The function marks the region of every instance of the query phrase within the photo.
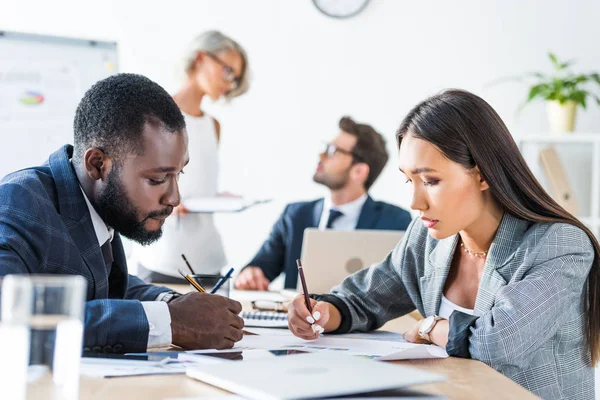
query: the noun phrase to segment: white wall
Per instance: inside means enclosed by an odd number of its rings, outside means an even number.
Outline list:
[[[253,78],[251,92],[229,105],[207,104],[206,108],[220,120],[222,127],[222,189],[252,196],[271,195],[276,201],[241,214],[218,217],[232,266],[239,266],[250,258],[265,236],[286,202],[319,197],[325,192],[311,180],[321,143],[335,134],[340,116],[347,114],[373,125],[387,137],[392,160],[372,190],[374,197],[409,207],[408,191],[396,169],[397,160],[394,148],[394,132],[406,112],[417,102],[443,88],[460,87],[479,93],[496,108],[514,134],[539,133],[547,129],[542,103],[529,106],[517,117],[515,111],[527,92],[525,87],[515,83],[486,87],[491,80],[534,70],[550,71],[545,51],[553,49],[561,58],[578,58],[578,68],[585,71],[600,69],[600,53],[598,49],[600,2],[559,0],[529,1],[516,0],[424,1],[373,0],[362,15],[343,21],[327,18],[317,11],[310,0],[196,0],[192,1],[64,0],[45,1],[0,0],[0,29],[119,41],[121,71],[142,73],[164,85],[170,92],[178,88],[173,69],[191,36],[205,29],[217,28],[239,40],[249,53]],[[600,131],[600,111],[594,103],[578,118],[578,131]]]

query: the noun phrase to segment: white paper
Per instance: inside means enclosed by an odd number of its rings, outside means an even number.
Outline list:
[[[243,400],[247,398],[235,395],[222,395],[222,396],[200,397],[188,397],[170,398],[166,398],[162,400]]]
[[[181,374],[185,373],[186,364],[173,360],[167,364],[159,362],[138,360],[107,359],[97,358],[87,358],[83,357],[81,364],[81,375],[100,378],[128,376],[149,375],[158,375]]]
[[[199,213],[231,212],[238,212],[257,204],[268,202],[271,200],[263,200],[249,199],[240,197],[218,196],[216,197],[211,197],[193,198],[185,199],[183,203],[190,212]]]
[[[243,290],[236,290],[234,289],[230,291],[230,298],[243,302],[247,302],[260,300],[275,301],[284,301],[287,299],[278,292],[259,291]]]
[[[336,334],[335,337],[337,338],[365,340],[387,341],[398,342],[406,342],[403,335],[399,333],[386,331],[377,330],[372,332],[364,333],[358,333]]]
[[[241,341],[236,344],[232,350],[255,350],[259,349],[266,350],[293,349],[314,352],[333,352],[387,361],[396,360],[442,358],[448,357],[446,351],[438,346],[410,343],[403,341],[361,340],[345,338],[339,338],[334,335],[324,335],[315,340],[309,341],[287,335],[245,335]],[[196,350],[191,353],[198,354],[215,352],[215,350]]]

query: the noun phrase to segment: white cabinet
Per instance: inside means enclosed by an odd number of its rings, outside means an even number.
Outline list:
[[[539,158],[539,150],[552,145],[559,155],[562,166],[567,176],[573,195],[577,201],[578,207],[577,217],[592,230],[598,238],[600,234],[600,133],[574,133],[561,135],[550,134],[514,137],[526,161],[534,174],[548,193],[552,195],[546,173],[542,167]]]

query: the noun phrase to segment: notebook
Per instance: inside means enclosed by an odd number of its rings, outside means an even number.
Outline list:
[[[317,398],[364,393],[404,388],[409,386],[446,380],[443,376],[425,371],[398,365],[335,353],[322,354],[308,354],[290,355],[276,360],[264,359],[238,363],[234,362],[215,365],[191,365],[185,372],[190,377],[251,399],[272,400],[276,399],[283,400]]]
[[[283,312],[265,311],[251,311],[249,312],[243,312],[239,315],[243,318],[245,327],[259,327],[282,328],[288,328],[287,313]]]

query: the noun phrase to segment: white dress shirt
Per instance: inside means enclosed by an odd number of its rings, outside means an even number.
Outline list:
[[[149,331],[147,348],[157,347],[162,347],[170,345],[172,340],[171,323],[170,313],[166,302],[161,301],[142,301],[141,303],[147,318],[149,326]],[[89,201],[84,191],[82,190],[83,195],[89,210],[92,222],[99,245],[100,247],[108,240],[112,241],[114,234],[114,230],[106,225]],[[163,297],[165,293],[161,293],[156,299],[159,300]]]
[[[356,226],[362,210],[362,208],[368,197],[367,192],[365,194],[353,201],[340,205],[334,206],[330,197],[326,197],[324,200],[323,210],[318,228],[322,230],[326,229],[330,211],[333,209],[341,212],[343,215],[334,220],[330,229],[348,231],[356,229]]]

